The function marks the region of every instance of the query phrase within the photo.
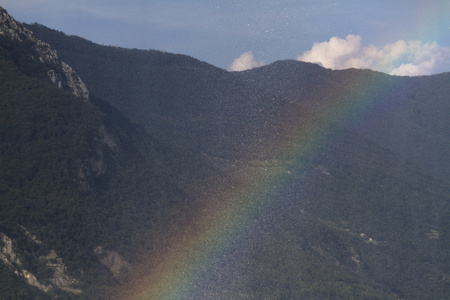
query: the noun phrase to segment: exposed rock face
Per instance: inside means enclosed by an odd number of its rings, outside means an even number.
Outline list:
[[[75,279],[66,274],[66,268],[61,258],[57,256],[56,252],[52,250],[48,255],[39,258],[40,264],[47,267],[53,271],[53,275],[48,278],[42,279],[49,282],[49,284],[44,284],[42,280],[37,278],[34,274],[27,270],[21,259],[20,251],[14,241],[5,234],[0,232],[0,241],[3,245],[0,251],[0,260],[11,270],[17,275],[21,277],[29,284],[45,292],[49,292],[53,289],[59,289],[76,294],[82,293],[82,290],[73,287],[79,282]],[[26,234],[37,244],[42,244],[42,242],[38,240],[24,228],[23,228]]]
[[[0,253],[0,258],[7,266],[11,266],[21,265],[21,262],[17,254],[14,250],[13,246],[13,242],[6,234],[0,233],[0,237],[2,242],[3,242],[3,246]]]
[[[78,282],[77,280],[67,275],[66,271],[66,267],[62,261],[61,257],[58,257],[55,251],[51,250],[49,254],[45,256],[40,257],[40,260],[48,267],[52,269],[54,273],[50,280],[50,284],[61,289],[67,291],[77,294],[81,293],[81,290],[72,288],[72,286],[77,284]]]
[[[79,76],[65,63],[59,60],[56,50],[52,48],[48,44],[41,41],[34,36],[33,32],[26,28],[7,13],[7,11],[0,7],[0,35],[6,36],[11,39],[22,43],[27,42],[32,42],[34,53],[30,55],[33,60],[37,60],[44,64],[52,67],[47,73],[50,81],[60,88],[71,91],[75,95],[87,100],[89,97],[88,89]]]
[[[102,264],[106,266],[112,273],[116,278],[122,273],[131,269],[131,265],[120,256],[117,252],[108,250],[104,250],[101,246],[99,246],[94,249],[94,253],[98,256]]]

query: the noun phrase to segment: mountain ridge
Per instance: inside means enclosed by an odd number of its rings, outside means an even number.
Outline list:
[[[193,262],[212,256],[209,272],[191,280],[193,288],[177,297],[187,299],[223,298],[396,299],[446,298],[449,291],[449,189],[445,158],[448,131],[448,74],[419,78],[400,78],[365,70],[330,71],[317,65],[287,61],[243,72],[228,72],[185,56],[152,51],[131,50],[102,46],[35,25],[26,25],[40,38],[56,48],[59,57],[80,74],[90,91],[89,101],[80,101],[70,93],[52,85],[44,65],[36,65],[36,71],[25,73],[22,64],[10,56],[0,57],[1,133],[1,231],[14,241],[18,256],[24,258],[24,269],[32,273],[42,285],[50,284],[55,270],[42,263],[41,257],[49,257],[53,249],[77,283],[71,287],[83,291],[78,295],[56,287],[46,292],[33,289],[6,264],[2,262],[1,296],[15,298],[123,298],[143,289],[143,293],[157,282],[159,268],[177,249],[193,260],[173,259],[168,264],[198,268]],[[201,243],[191,249],[184,246],[216,229],[227,209],[242,204],[249,206],[254,213],[243,216],[241,211],[234,211],[248,230],[237,231],[239,238],[232,237],[220,256],[203,255]],[[424,156],[429,147],[421,132],[433,132],[436,151]],[[18,49],[27,53],[34,45],[2,45],[3,54]],[[418,159],[406,148],[417,145]],[[235,196],[254,187],[249,196]],[[204,223],[214,216],[219,216],[216,223]]]
[[[47,75],[51,82],[57,86],[66,89],[71,90],[74,95],[85,99],[89,99],[89,93],[86,86],[71,68],[71,67],[64,62],[59,60],[56,51],[47,44],[35,38],[32,32],[21,24],[17,22],[0,6],[0,35],[9,37],[13,41],[19,42],[19,44],[27,44],[32,45],[32,51],[20,57],[15,58],[17,62],[21,62],[19,65],[24,68],[31,64],[29,60],[35,61],[37,60],[42,63],[46,64],[49,69]]]
[[[1,98],[0,122],[1,126],[0,157],[1,168],[0,177],[0,226],[2,234],[1,249],[1,297],[16,299],[29,298],[37,299],[60,298],[80,299],[104,297],[112,297],[111,291],[136,262],[145,245],[161,239],[162,232],[171,228],[174,221],[166,216],[168,208],[192,200],[188,192],[202,176],[207,164],[191,153],[163,143],[152,137],[92,93],[88,100],[80,97],[69,88],[53,83],[48,76],[48,63],[28,56],[36,47],[33,39],[17,41],[7,35],[0,42],[0,90]],[[125,267],[121,268],[109,261],[113,257]],[[187,210],[171,214],[180,218],[189,211]],[[27,68],[31,62],[34,68]]]

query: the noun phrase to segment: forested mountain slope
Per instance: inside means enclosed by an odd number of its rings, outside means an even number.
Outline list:
[[[367,70],[331,71],[315,65],[292,61],[283,61],[245,72],[231,73],[183,55],[102,46],[34,24],[28,26],[39,38],[55,47],[60,58],[73,68],[90,90],[90,101],[81,100],[51,84],[47,77],[24,72],[15,55],[24,51],[3,38],[1,63],[2,139],[2,232],[13,241],[28,269],[44,287],[52,283],[52,269],[40,263],[54,251],[67,267],[70,284],[51,290],[26,290],[23,277],[14,275],[11,265],[3,263],[5,295],[28,295],[93,298],[103,295],[132,295],[146,273],[152,273],[174,248],[193,255],[192,263],[209,257],[209,269],[192,279],[190,287],[178,299],[303,299],[445,299],[449,294],[449,157],[449,74],[413,78],[395,77]],[[184,244],[227,226],[228,208],[243,205],[252,213],[232,211],[241,225],[225,247],[229,252],[209,252],[202,256],[202,243],[188,249]],[[115,253],[121,254],[123,271],[102,264]],[[209,215],[217,216],[217,222],[201,223]],[[190,263],[179,259],[168,266]],[[143,286],[151,289],[154,283],[149,279]],[[36,243],[27,232],[43,243]],[[40,65],[35,69],[45,75]]]
[[[273,142],[264,134],[276,125],[286,109],[283,101],[255,86],[243,82],[226,71],[187,56],[150,50],[127,49],[101,46],[77,37],[67,36],[63,33],[51,30],[40,25],[27,25],[42,39],[52,44],[58,51],[62,58],[72,65],[76,65],[77,72],[83,77],[92,92],[109,102],[128,117],[142,125],[150,132],[176,144],[217,157],[233,158],[237,155],[255,156],[263,156]]]
[[[22,36],[22,40],[13,39],[10,33],[4,31],[0,36],[0,154],[0,234],[1,260],[0,299],[92,298],[107,297],[111,290],[138,260],[139,254],[147,251],[148,245],[162,240],[164,232],[170,230],[172,223],[190,212],[185,206],[194,198],[188,193],[205,175],[206,162],[186,151],[163,143],[147,134],[143,129],[129,121],[108,104],[91,94],[89,100],[64,89],[47,76],[49,65],[41,62],[35,54],[41,54],[32,35]],[[20,24],[6,23],[13,33]],[[62,63],[55,57],[56,65]]]
[[[348,101],[352,98],[359,103],[350,104],[354,112],[352,117],[350,112],[340,118],[354,118],[353,122],[345,121],[345,126],[349,129],[357,132],[379,144],[413,161],[438,177],[450,178],[450,160],[447,154],[450,152],[450,103],[449,99],[450,87],[450,73],[445,73],[432,76],[410,77],[397,77],[367,70],[352,70],[332,71],[315,66],[293,61],[281,61],[268,66],[239,73],[240,77],[294,103],[299,106],[301,110],[312,110],[317,113],[326,111],[325,107],[331,103]]]
[[[371,110],[370,115],[359,114],[359,118],[364,118],[363,122],[354,124],[357,131],[380,144],[401,154],[438,175],[450,176],[450,162],[447,154],[450,149],[450,122],[447,117],[450,112],[450,101],[448,101],[450,73],[433,76],[413,77],[397,77],[367,70],[354,70],[332,71],[313,64],[293,61],[282,61],[263,67],[243,72],[230,73],[189,57],[156,51],[133,50],[101,46],[77,37],[70,37],[34,23],[31,27],[42,39],[51,43],[57,48],[61,56],[75,66],[92,90],[128,116],[151,131],[184,146],[216,156],[234,156],[239,152],[260,157],[272,152],[267,150],[284,140],[293,123],[284,121],[290,118],[303,118],[306,114],[326,112],[331,103],[344,102],[349,98],[362,99],[362,109]],[[273,132],[269,139],[267,132]]]

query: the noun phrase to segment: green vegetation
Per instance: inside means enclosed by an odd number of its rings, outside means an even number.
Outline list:
[[[186,56],[152,51],[131,50],[102,46],[34,24],[28,26],[42,39],[56,48],[61,58],[74,68],[91,90],[91,101],[87,102],[51,85],[46,75],[48,68],[30,58],[31,45],[13,42],[0,35],[0,230],[14,240],[25,267],[46,284],[52,272],[38,261],[54,249],[84,292],[81,296],[53,289],[48,295],[27,284],[1,263],[0,297],[7,299],[43,299],[47,297],[93,299],[114,297],[114,288],[127,283],[126,273],[115,278],[92,251],[97,247],[116,251],[132,264],[138,264],[142,254],[148,254],[148,249],[163,248],[168,233],[186,225],[199,207],[205,190],[225,189],[232,173],[236,183],[251,175],[248,170],[279,170],[283,168],[285,152],[272,150],[289,142],[303,125],[327,114],[336,102],[358,100],[371,104],[352,115],[335,116],[328,126],[335,130],[322,129],[323,140],[311,144],[313,154],[289,170],[290,177],[268,193],[267,206],[248,222],[254,224],[231,248],[235,251],[216,266],[206,284],[209,298],[246,299],[447,299],[450,292],[450,163],[448,154],[450,125],[449,74],[414,78],[399,78],[364,70],[330,71],[316,65],[287,61],[240,73],[229,73]],[[23,226],[43,243],[37,244],[25,234]],[[249,166],[233,175],[234,166]],[[192,299],[206,297],[194,292]]]
[[[116,284],[115,279],[99,262],[93,251],[98,245],[118,252],[131,262],[135,262],[139,257],[139,253],[148,250],[147,245],[163,238],[162,234],[172,226],[167,211],[187,201],[186,191],[206,174],[205,163],[186,151],[157,141],[123,117],[107,104],[93,96],[91,102],[87,102],[53,86],[46,78],[41,78],[39,67],[35,71],[24,72],[12,53],[20,52],[23,46],[18,49],[8,44],[0,44],[2,55],[0,61],[0,166],[0,230],[16,241],[26,268],[44,282],[49,270],[42,269],[39,258],[53,249],[68,267],[70,274],[81,281],[81,288],[94,298],[98,291]],[[15,293],[30,293],[36,297],[41,294],[23,284],[14,289],[5,289],[2,298],[16,298]],[[44,244],[38,245],[27,237],[24,227]],[[170,214],[176,219],[188,210]],[[97,286],[91,286],[89,282],[95,282]]]

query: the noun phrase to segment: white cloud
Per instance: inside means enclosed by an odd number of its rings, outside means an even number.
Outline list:
[[[357,35],[349,35],[344,39],[337,37],[332,37],[328,42],[314,43],[312,48],[296,58],[300,61],[318,63],[324,67],[334,69],[359,68],[364,68],[371,69],[395,75],[406,75],[411,76],[432,74],[450,70],[450,48],[440,46],[435,42],[407,41],[400,40],[392,44],[388,44],[381,48],[370,45],[366,47],[361,47],[361,37]]]
[[[248,51],[240,55],[239,58],[234,59],[233,63],[229,66],[229,71],[242,71],[262,66],[266,65],[267,63],[263,61],[259,61],[255,60],[255,59],[252,52]]]

